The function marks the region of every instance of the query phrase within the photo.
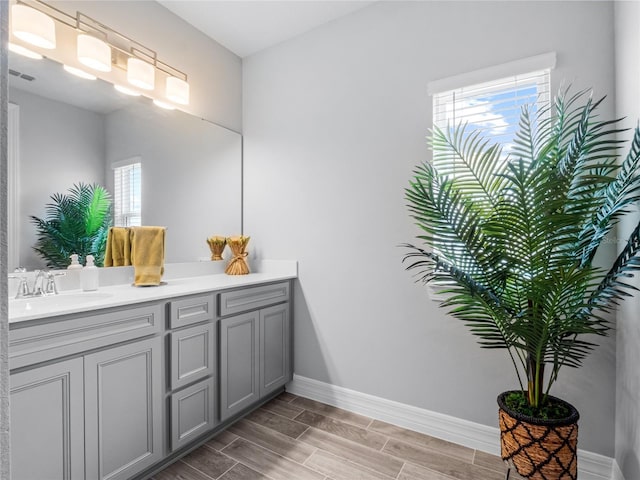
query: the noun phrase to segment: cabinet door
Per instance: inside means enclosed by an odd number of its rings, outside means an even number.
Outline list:
[[[11,375],[10,379],[11,423],[11,467],[13,480],[53,479],[84,479],[84,425],[83,402],[83,362],[81,358],[69,360]]]
[[[171,449],[175,450],[187,444],[194,439],[212,429],[215,425],[215,383],[214,378],[209,378],[201,382],[174,393],[171,396]]]
[[[259,315],[257,311],[220,320],[220,416],[222,421],[232,416],[259,399],[258,374],[259,376],[258,365],[259,333],[258,329]]]
[[[161,359],[162,345],[159,336],[107,350],[85,356],[85,414],[86,448],[86,479],[99,480],[127,479],[162,459],[162,432],[163,424],[161,412],[162,399],[161,372],[162,364]]]
[[[291,379],[290,356],[289,304],[284,304],[260,310],[260,396],[262,397],[285,385]]]

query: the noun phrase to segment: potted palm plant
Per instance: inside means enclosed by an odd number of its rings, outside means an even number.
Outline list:
[[[60,269],[65,268],[70,264],[70,255],[74,253],[79,255],[79,259],[82,264],[86,255],[91,254],[95,257],[96,266],[102,266],[106,247],[106,241],[111,221],[111,196],[105,188],[97,184],[91,184],[79,183],[70,188],[67,194],[56,193],[51,196],[51,203],[46,204],[46,215],[44,219],[34,216],[29,217],[36,228],[37,240],[33,248],[46,262],[47,267]]]
[[[465,322],[483,348],[506,349],[519,381],[519,390],[502,393],[498,398],[502,458],[527,478],[546,480],[577,479],[577,410],[567,402],[549,395],[562,367],[578,367],[596,345],[592,338],[608,334],[610,313],[632,287],[624,282],[640,264],[640,224],[633,230],[612,265],[605,269],[594,265],[594,257],[616,225],[640,197],[640,130],[636,129],[629,151],[621,159],[618,120],[601,120],[596,113],[603,99],[596,102],[588,91],[571,94],[564,89],[551,105],[539,110],[523,107],[515,139],[511,145],[499,145],[463,124],[444,129],[434,128],[431,138],[433,161],[420,164],[406,192],[409,211],[421,231],[419,246],[407,244],[407,269],[415,271],[419,280],[433,283],[443,290],[441,305],[449,308],[452,316]]]

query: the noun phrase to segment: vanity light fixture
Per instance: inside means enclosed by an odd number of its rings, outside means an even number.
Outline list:
[[[141,94],[127,87],[125,87],[121,85],[115,84],[114,86],[115,90],[116,90],[121,93],[132,96],[140,96]]]
[[[189,86],[187,74],[159,60],[156,52],[129,37],[78,11],[72,15],[41,0],[12,0],[11,21],[12,33],[15,38],[44,49],[56,49],[56,28],[63,28],[59,33],[61,45],[57,48],[68,48],[70,34],[76,37],[76,57],[81,64],[98,71],[107,73],[102,78],[114,84],[119,83],[118,90],[129,95],[139,93],[122,86],[121,72],[125,72],[128,83],[139,89],[150,91],[150,97],[166,98],[174,104],[185,105],[189,103]],[[84,78],[96,78],[83,70],[66,65],[65,69]],[[51,59],[58,60],[67,56],[51,53]],[[174,110],[175,107],[161,101],[159,103]],[[114,69],[121,71],[110,74]]]
[[[110,72],[112,63],[111,54],[111,49],[107,43],[93,36],[86,34],[80,34],[77,38],[77,54],[79,62],[93,69],[104,72]]]
[[[53,19],[46,14],[29,6],[22,4],[14,4],[11,10],[11,17],[12,33],[18,38],[26,42],[41,48],[48,49],[54,49],[56,45],[55,24]]]
[[[154,105],[166,110],[175,110],[175,107],[172,105],[165,102],[160,101],[156,99],[153,100]]]
[[[40,60],[44,57],[40,54],[28,49],[20,45],[9,42],[8,45],[8,49],[13,52],[19,54],[28,58]]]
[[[189,102],[189,84],[185,81],[181,79],[176,77],[171,76],[166,78],[166,97],[173,102],[183,105],[187,105]]]
[[[89,80],[96,80],[97,78],[96,76],[92,74],[78,68],[67,65],[63,65],[64,70],[78,77]]]

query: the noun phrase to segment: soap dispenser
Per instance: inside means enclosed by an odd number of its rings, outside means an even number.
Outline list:
[[[81,288],[81,276],[83,268],[78,259],[79,255],[74,253],[75,254],[70,255],[71,263],[67,268],[68,271],[64,281],[67,289],[71,289],[75,290]]]
[[[83,291],[93,291],[98,289],[99,277],[99,273],[97,268],[94,263],[94,255],[87,255],[85,267],[81,270],[81,283]]]
[[[78,269],[83,269],[82,265],[78,262],[79,255],[74,253],[70,255],[71,262],[67,269],[71,270]]]

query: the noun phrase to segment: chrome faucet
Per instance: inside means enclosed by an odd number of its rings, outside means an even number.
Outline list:
[[[57,287],[55,281],[55,277],[59,276],[63,276],[67,273],[61,272],[54,273],[52,272],[47,272],[47,282],[44,291],[44,295],[57,295],[58,293]]]
[[[48,274],[48,272],[41,270],[35,270],[35,278],[33,287],[32,296],[43,296],[45,295],[43,287],[43,283]]]
[[[65,275],[65,272],[52,273],[54,272],[39,270],[35,270],[36,275],[33,289],[32,296],[38,296],[57,295],[58,292],[55,281],[55,277]]]
[[[31,295],[25,274],[27,269],[23,267],[19,267],[14,270],[14,274],[9,274],[7,278],[14,279],[18,279],[20,283],[19,283],[17,291],[15,298],[17,299],[25,297]]]
[[[56,273],[42,270],[35,270],[35,278],[33,288],[34,289],[30,291],[26,276],[20,274],[26,273],[26,269],[20,267],[15,270],[14,274],[10,274],[8,278],[16,278],[20,281],[15,298],[17,299],[21,298],[53,295],[57,295],[58,293],[57,287],[55,281],[55,277],[65,275],[64,271]]]

